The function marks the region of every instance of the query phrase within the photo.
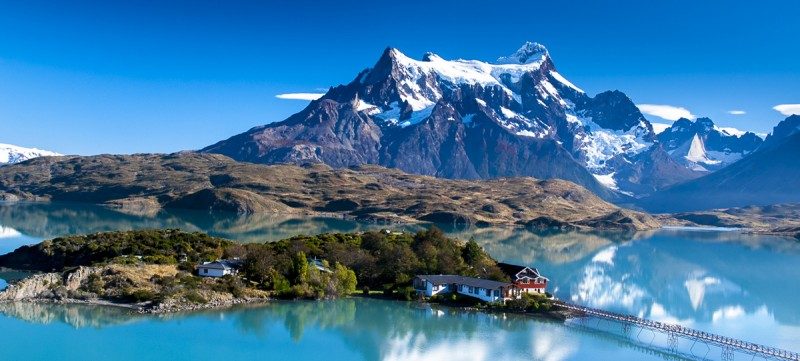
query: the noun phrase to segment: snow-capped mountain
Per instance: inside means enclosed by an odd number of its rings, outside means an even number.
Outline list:
[[[321,162],[335,167],[374,164],[398,168],[407,172],[451,178],[487,178],[513,176],[531,176],[539,178],[561,178],[576,182],[602,195],[610,192],[600,182],[613,189],[614,174],[656,143],[656,135],[652,126],[628,97],[620,91],[607,91],[591,97],[559,73],[544,45],[528,42],[512,54],[490,62],[474,60],[447,60],[430,52],[418,61],[393,48],[387,48],[374,66],[361,72],[348,84],[332,88],[321,98],[312,102],[302,111],[283,121],[258,127],[208,147],[201,151],[224,154],[238,160],[265,163],[296,163]],[[628,184],[636,181],[629,179],[621,183]]]
[[[705,172],[717,170],[737,161],[755,150],[763,143],[762,139],[752,132],[744,132],[734,128],[724,128],[716,126],[710,118],[699,118],[694,121],[683,118],[678,120],[669,128],[659,134],[658,139],[673,158],[690,169],[701,172]]]
[[[27,148],[9,144],[0,143],[0,166],[10,164],[21,162],[30,159],[42,156],[60,156],[61,154],[49,151],[33,148]]]

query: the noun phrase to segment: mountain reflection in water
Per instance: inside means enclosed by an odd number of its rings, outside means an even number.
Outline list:
[[[800,310],[795,306],[800,290],[800,243],[782,238],[729,232],[668,229],[650,232],[618,233],[536,232],[512,228],[465,228],[443,227],[448,234],[463,239],[474,238],[497,260],[536,266],[551,280],[551,291],[561,298],[577,303],[664,321],[791,350],[800,338]],[[0,251],[9,251],[18,246],[65,234],[88,233],[107,230],[170,227],[203,232],[244,242],[266,242],[301,234],[314,234],[324,232],[347,232],[384,228],[416,230],[419,226],[365,224],[342,219],[312,218],[295,219],[268,215],[239,216],[230,214],[199,212],[164,211],[151,215],[131,215],[96,206],[29,204],[0,204],[0,225],[9,236],[0,239]],[[419,335],[399,332],[390,336],[400,344],[418,342]],[[306,317],[297,308],[285,321],[292,336],[299,333],[292,319]],[[335,317],[346,317],[347,311],[338,310]],[[247,319],[251,328],[263,324]],[[398,351],[397,358],[415,356]],[[468,332],[468,325],[458,325],[466,329],[457,332]],[[255,314],[251,317],[268,317]]]
[[[202,356],[241,359],[268,352],[271,359],[312,359],[321,353],[329,360],[472,360],[515,359],[561,360],[619,355],[619,349],[607,347],[611,342],[632,351],[620,360],[657,359],[651,355],[638,353],[635,345],[617,336],[601,332],[565,327],[560,322],[529,318],[524,316],[470,312],[447,308],[426,307],[413,303],[356,298],[333,301],[315,301],[274,302],[266,305],[241,307],[232,309],[160,316],[144,316],[113,308],[72,305],[52,305],[24,304],[16,306],[0,305],[0,314],[26,321],[22,324],[0,316],[0,326],[13,333],[4,336],[5,341],[13,341],[17,347],[7,349],[11,358],[17,352],[33,359],[43,359],[51,354],[65,360],[91,357],[91,353],[103,354],[105,359],[130,359],[132,355],[118,356],[120,344],[136,343],[135,356],[144,359],[173,359],[188,360]],[[50,328],[59,324],[69,326],[51,343],[22,352],[18,349],[31,341],[21,338],[33,327],[46,325]],[[101,335],[103,342],[94,343],[89,351],[73,341],[78,337],[93,339]],[[205,330],[214,330],[214,337],[210,339],[190,336]],[[95,329],[102,332],[84,333],[83,329]]]

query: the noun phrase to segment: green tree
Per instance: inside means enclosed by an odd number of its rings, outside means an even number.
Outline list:
[[[483,256],[483,251],[481,247],[477,243],[472,237],[466,244],[462,252],[462,256],[465,262],[470,266],[474,266],[480,261]]]
[[[347,295],[355,292],[357,285],[357,279],[354,271],[350,269],[339,263],[337,263],[333,271],[333,277],[335,285],[335,288],[337,295]]]
[[[294,280],[294,284],[301,284],[305,283],[308,279],[308,275],[309,271],[308,261],[305,252],[300,251],[295,254],[293,261],[293,270],[292,279]]]

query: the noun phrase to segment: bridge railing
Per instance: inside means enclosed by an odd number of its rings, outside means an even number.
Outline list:
[[[665,332],[669,332],[731,348],[743,350],[749,353],[762,355],[787,360],[800,361],[800,354],[793,352],[772,347],[765,346],[724,336],[714,334],[692,329],[678,325],[649,320],[635,316],[607,311],[573,304],[563,301],[557,300],[553,303],[560,307],[588,315],[617,321],[630,323],[636,325]]]

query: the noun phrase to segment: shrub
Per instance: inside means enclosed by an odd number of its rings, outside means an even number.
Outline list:
[[[144,256],[142,260],[146,263],[168,265],[173,264],[177,264],[177,260],[172,256],[170,256],[159,254],[155,255]]]
[[[408,286],[404,287],[403,287],[398,290],[398,297],[404,300],[408,301],[413,300],[415,295],[416,295],[416,291],[413,287]]]
[[[95,273],[91,273],[87,278],[86,289],[87,291],[98,295],[102,295],[104,291],[105,283],[102,279],[102,277]]]
[[[150,290],[142,289],[135,289],[137,290],[129,291],[125,292],[124,297],[136,303],[154,301],[158,299],[158,295],[154,292]]]
[[[189,301],[190,302],[198,304],[204,304],[208,302],[204,297],[197,292],[195,291],[190,291],[184,294],[185,299]]]

